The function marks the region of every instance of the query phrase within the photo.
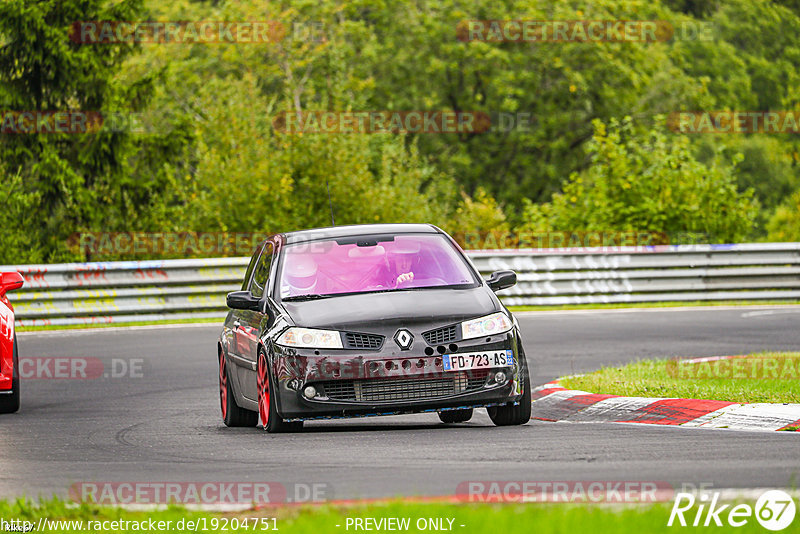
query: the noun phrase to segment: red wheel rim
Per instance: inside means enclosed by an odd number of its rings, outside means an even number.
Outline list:
[[[227,376],[224,356],[220,355],[219,383],[220,385],[220,400],[221,410],[223,418],[226,418],[227,414],[227,406],[228,402],[227,393]]]
[[[267,377],[267,367],[265,353],[259,353],[257,376],[258,400],[259,413],[263,427],[266,429],[269,421],[269,406],[270,400],[269,381]]]

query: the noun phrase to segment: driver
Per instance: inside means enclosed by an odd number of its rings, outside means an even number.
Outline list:
[[[309,256],[303,255],[290,258],[292,260],[287,262],[284,278],[288,286],[288,296],[306,295],[316,293],[318,278],[318,267],[316,262]]]
[[[419,244],[411,242],[397,242],[395,247],[389,250],[389,259],[392,287],[397,288],[410,287],[414,279],[414,266],[420,250]]]

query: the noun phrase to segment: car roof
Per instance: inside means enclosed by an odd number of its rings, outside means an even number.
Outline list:
[[[366,224],[364,225],[353,225],[318,228],[284,233],[282,234],[288,244],[324,239],[330,239],[347,237],[351,237],[381,234],[396,234],[415,233],[436,234],[441,232],[438,228],[430,224]]]

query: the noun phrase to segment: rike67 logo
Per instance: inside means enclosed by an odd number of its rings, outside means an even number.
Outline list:
[[[794,519],[796,512],[796,505],[792,497],[786,492],[779,490],[769,490],[762,494],[757,500],[754,507],[748,504],[720,504],[720,492],[695,494],[682,492],[676,494],[674,502],[667,525],[694,526],[720,526],[740,527],[745,525],[754,518],[763,527],[772,531],[781,531],[790,525]]]

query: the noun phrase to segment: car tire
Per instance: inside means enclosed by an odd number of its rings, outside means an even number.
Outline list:
[[[257,382],[259,414],[264,430],[269,433],[280,433],[293,432],[302,429],[303,422],[286,422],[278,415],[276,404],[277,400],[275,396],[269,393],[274,389],[272,377],[268,370],[266,355],[262,348],[259,352],[257,367]]]
[[[229,427],[255,427],[258,423],[258,412],[256,412],[239,407],[235,399],[230,381],[228,377],[226,360],[224,354],[220,353],[219,359],[220,406],[224,424]]]
[[[447,410],[438,412],[439,419],[444,423],[449,424],[468,422],[473,417],[473,408],[468,408],[464,409]]]
[[[487,408],[488,414],[493,423],[497,426],[504,426],[521,425],[526,423],[530,420],[531,412],[531,391],[530,380],[527,370],[524,368],[523,389],[523,393],[518,404],[511,403],[501,406],[491,407]]]
[[[0,414],[16,413],[19,409],[20,405],[20,384],[19,367],[17,342],[16,335],[14,335],[13,344],[13,354],[12,359],[13,363],[12,384],[11,393],[0,396]]]

